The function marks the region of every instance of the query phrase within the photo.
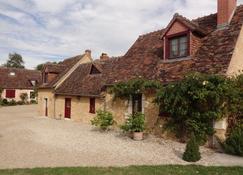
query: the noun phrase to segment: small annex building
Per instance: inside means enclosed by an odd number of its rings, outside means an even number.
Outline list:
[[[7,99],[8,101],[13,100],[17,101],[21,101],[20,95],[24,93],[28,94],[28,101],[32,100],[36,100],[34,96],[32,94],[37,87],[41,82],[42,84],[41,77],[41,72],[39,71],[23,69],[12,68],[0,67],[0,87],[3,91],[1,95],[2,100],[3,99]]]

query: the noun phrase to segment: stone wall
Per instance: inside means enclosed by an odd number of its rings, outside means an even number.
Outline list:
[[[233,76],[239,74],[239,73],[243,73],[243,27],[242,27],[238,40],[236,44],[235,49],[233,53],[233,54],[229,67],[227,71],[227,75],[229,76]]]
[[[105,103],[105,109],[113,114],[114,118],[118,125],[119,125],[123,124],[126,120],[126,119],[132,112],[132,108],[131,110],[132,105],[131,104],[131,100],[127,100],[116,98],[115,100],[113,94],[106,94]],[[144,115],[145,113],[146,124],[146,128],[153,128],[158,119],[159,109],[157,105],[153,103],[153,102],[155,95],[154,93],[145,93],[143,96],[143,100],[142,104]]]
[[[45,98],[48,99],[48,117],[53,118],[54,118],[54,107],[55,99],[54,95],[52,91],[52,89],[39,89],[38,92],[38,112],[39,116],[45,116]]]
[[[56,96],[55,105],[55,118],[58,119],[64,119],[65,107],[65,98],[71,98],[71,120],[74,121],[90,124],[90,120],[94,118],[97,115],[89,113],[89,98],[87,97],[80,97],[62,96]],[[102,99],[98,98],[96,98],[96,111],[100,109],[103,109],[103,103]]]

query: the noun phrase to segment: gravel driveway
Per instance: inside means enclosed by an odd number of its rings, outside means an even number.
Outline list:
[[[35,105],[29,106],[5,107],[0,108],[0,168],[21,168],[44,167],[77,166],[116,166],[139,165],[183,164],[187,164],[179,158],[183,152],[185,145],[169,141],[154,138],[151,136],[143,142],[137,142],[123,136],[119,132],[102,133],[95,131],[91,126],[69,121],[63,121],[37,117],[36,111],[38,107]],[[235,157],[223,154],[219,154],[207,149],[203,148],[201,149],[203,159],[197,164],[208,165],[243,165],[243,158]]]

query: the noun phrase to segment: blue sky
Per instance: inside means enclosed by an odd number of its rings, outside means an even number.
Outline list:
[[[166,26],[175,12],[177,12],[190,19],[216,12],[217,0],[205,0],[201,1],[195,0],[105,0],[13,0],[0,0],[0,64],[4,63],[8,57],[8,53],[13,52],[20,53],[23,57],[27,68],[34,68],[37,64],[49,61],[59,61],[65,58],[77,55],[83,53],[85,49],[91,49],[94,58],[98,58],[101,53],[105,52],[113,56],[119,56],[124,54],[134,42],[139,35],[156,30],[160,29]],[[238,0],[238,4],[242,4],[243,0]]]

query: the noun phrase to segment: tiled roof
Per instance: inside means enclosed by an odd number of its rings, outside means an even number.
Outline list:
[[[31,85],[31,80],[34,80],[38,82],[36,83],[41,83],[41,73],[40,71],[30,70],[23,69],[11,68],[0,67],[0,88],[9,89],[32,89],[34,88],[32,84]]]
[[[224,74],[228,67],[238,37],[243,23],[243,6],[238,6],[238,7],[228,28],[217,30],[217,15],[214,14],[193,20],[189,23],[198,26],[204,30],[208,35],[201,40],[201,45],[196,53],[191,58],[183,60],[179,60],[172,62],[165,62],[163,59],[163,42],[161,38],[166,29],[164,29],[146,34],[139,37],[133,45],[123,57],[116,58],[105,61],[96,61],[92,63],[80,65],[72,74],[56,91],[57,94],[63,94],[85,96],[98,96],[105,85],[110,85],[121,81],[125,81],[132,78],[141,77],[158,80],[165,84],[180,80],[186,74],[193,71],[198,71],[208,73]],[[89,75],[89,71],[92,65],[93,64],[101,70],[101,74],[95,75]]]
[[[52,88],[66,73],[79,61],[85,56],[83,55],[77,55],[77,56],[66,59],[64,61],[57,64],[49,64],[45,65],[46,71],[49,72],[53,73],[57,73],[57,77],[52,81],[47,84],[43,84],[39,87],[42,88]]]
[[[192,20],[193,23],[197,24],[201,28],[208,34],[217,29],[217,14],[213,14],[206,16],[202,17]]]
[[[198,71],[210,73],[216,73],[225,74],[226,72],[232,57],[234,49],[242,27],[243,23],[243,5],[238,7],[233,18],[232,19],[230,24],[227,28],[219,30],[216,30],[211,33],[206,37],[203,39],[202,44],[198,51],[195,55],[195,64],[192,66]]]
[[[46,64],[44,67],[44,70],[45,68],[46,72],[53,73],[60,73],[65,69],[65,65],[61,64]]]

